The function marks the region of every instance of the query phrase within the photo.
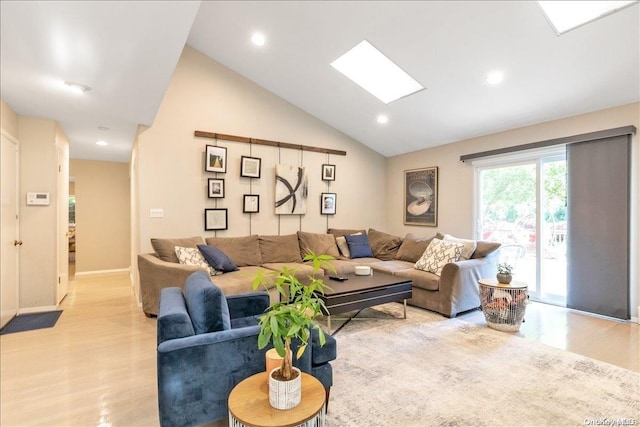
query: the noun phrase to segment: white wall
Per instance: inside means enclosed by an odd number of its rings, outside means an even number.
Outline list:
[[[386,159],[380,155],[193,49],[186,46],[152,126],[139,135],[135,152],[137,175],[139,252],[151,252],[150,238],[157,237],[217,236],[241,236],[249,234],[288,234],[298,231],[325,232],[328,227],[385,228],[387,223],[384,195],[386,191]],[[309,179],[309,195],[306,216],[278,216],[274,214],[275,168],[276,163],[305,165]],[[227,147],[228,166],[225,175],[204,172],[204,154],[206,145],[216,145],[214,140],[193,137],[195,129],[204,131],[342,150],[348,153],[342,156],[224,141],[218,141],[217,145]],[[228,208],[229,216],[228,231],[204,232],[204,208]],[[262,158],[262,174],[260,179],[240,178],[240,159],[243,154]],[[323,190],[337,193],[337,215],[329,217],[320,215],[320,194]],[[207,178],[225,178],[225,199],[207,199]],[[251,215],[242,213],[243,194],[260,194],[260,213]],[[322,163],[336,164],[336,180],[328,185],[320,179]],[[164,218],[157,219],[149,218],[149,208],[163,208]]]
[[[471,165],[458,161],[462,155],[603,130],[630,125],[640,129],[640,103],[635,103],[576,116],[556,120],[414,152],[389,158],[387,173],[387,198],[388,232],[402,236],[409,232],[425,235],[433,235],[437,231],[469,238],[473,236],[474,169]],[[403,221],[403,188],[404,170],[426,167],[437,166],[439,170],[439,197],[438,227],[434,228],[413,226],[404,226]],[[639,175],[640,149],[637,134],[632,138],[632,174],[631,203],[632,207],[631,242],[631,312],[634,317],[638,315],[636,310],[640,303],[640,268],[638,261],[640,257],[640,214],[639,203],[640,181]]]

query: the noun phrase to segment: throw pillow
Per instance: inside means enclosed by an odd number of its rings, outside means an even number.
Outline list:
[[[407,233],[403,240],[397,253],[397,259],[400,260],[414,263],[418,261],[424,253],[434,236],[428,237],[419,236],[412,233]]]
[[[420,259],[416,262],[415,267],[417,269],[433,273],[440,276],[443,268],[447,263],[459,261],[458,260],[464,248],[464,244],[449,241],[445,241],[435,238],[434,238],[429,245]]]
[[[402,238],[370,228],[368,232],[368,236],[374,256],[379,259],[385,261],[397,259],[395,258],[402,242]]]
[[[235,271],[240,270],[227,255],[219,249],[215,247],[208,245],[199,245],[197,246],[201,253],[204,258],[213,269],[222,273]]]
[[[339,236],[336,236],[336,242],[341,255],[347,258],[351,258],[351,256],[348,245],[344,234]],[[365,233],[363,232],[358,232],[356,233],[350,233],[348,234],[355,235],[360,235]]]
[[[368,238],[366,234],[360,235],[346,235],[344,236],[347,242],[349,248],[350,254],[350,258],[354,258],[373,257],[372,250]]]
[[[477,244],[476,241],[472,240],[457,238],[447,234],[445,234],[442,240],[446,241],[450,241],[458,243],[464,243],[464,248],[462,253],[460,256],[460,260],[466,260],[470,259],[476,249]]]
[[[175,251],[180,264],[187,265],[203,267],[208,271],[211,276],[223,273],[217,271],[209,265],[200,252],[198,248],[188,248],[176,246]]]

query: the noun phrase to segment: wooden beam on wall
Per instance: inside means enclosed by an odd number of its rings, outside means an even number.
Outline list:
[[[282,142],[259,139],[215,133],[195,130],[194,132],[194,136],[199,137],[245,143],[270,146],[282,148],[287,148],[297,150],[308,151],[331,154],[346,156],[346,151],[330,149]]]

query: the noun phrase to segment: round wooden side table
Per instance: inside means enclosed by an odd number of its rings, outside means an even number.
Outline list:
[[[279,410],[272,407],[269,403],[269,391],[266,372],[261,372],[242,381],[234,387],[229,396],[228,402],[230,427],[295,427],[299,426],[310,427],[323,427],[325,423],[325,390],[322,384],[311,375],[302,372],[302,395],[300,404],[290,410]]]
[[[502,284],[494,279],[479,279],[479,284],[481,307],[488,325],[491,328],[502,331],[518,331],[524,318],[527,301],[527,284],[519,281],[513,281],[509,284]]]

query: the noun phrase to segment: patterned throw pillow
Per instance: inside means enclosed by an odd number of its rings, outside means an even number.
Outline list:
[[[442,269],[448,263],[455,262],[459,259],[465,244],[441,240],[434,237],[420,259],[416,262],[415,267],[417,269],[433,273],[440,276]]]
[[[202,255],[198,248],[188,248],[184,247],[176,246],[175,251],[180,264],[196,266],[204,267],[208,271],[211,276],[222,274],[224,272],[219,272],[209,265]]]

